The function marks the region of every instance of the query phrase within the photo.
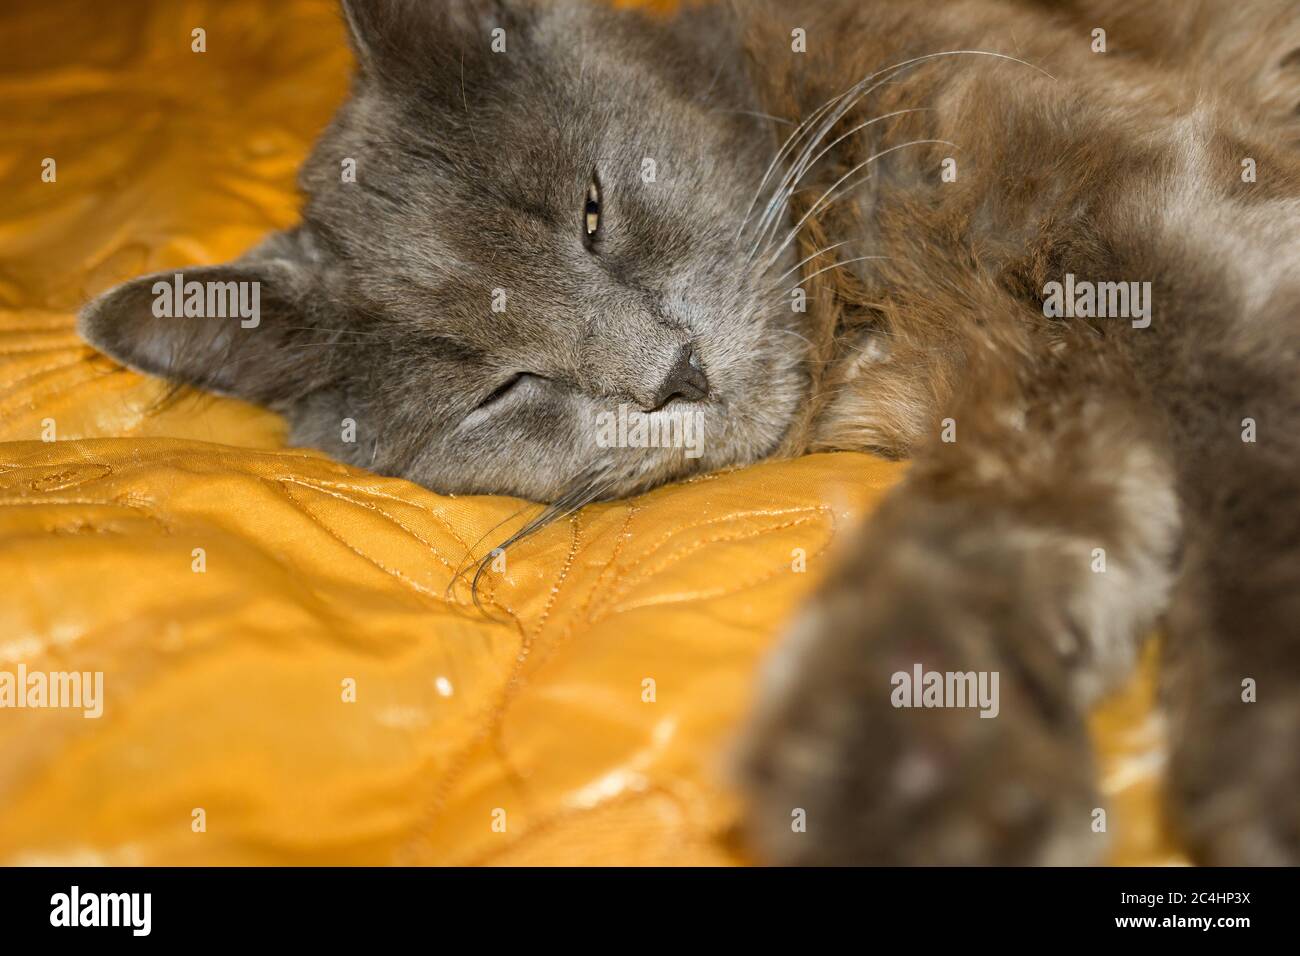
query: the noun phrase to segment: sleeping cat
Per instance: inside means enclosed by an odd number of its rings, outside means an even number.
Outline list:
[[[914,461],[801,616],[767,669],[742,757],[749,839],[762,859],[783,863],[1082,863],[1097,859],[1096,791],[1083,719],[1089,705],[1130,671],[1145,633],[1162,624],[1172,817],[1201,862],[1300,864],[1300,46],[1300,8],[1288,0],[1077,0],[739,0],[660,18],[576,0],[345,0],[343,10],[359,66],[353,90],[302,169],[303,221],[228,265],[183,269],[185,282],[256,284],[257,319],[157,316],[163,274],[130,281],[86,306],[79,325],[84,338],[132,368],[281,410],[297,442],[446,493],[502,492],[550,504],[549,516],[705,471],[814,451],[851,448]],[[689,414],[702,430],[700,447],[611,447],[594,423],[618,409],[656,421]],[[898,691],[912,673],[997,675],[997,719]]]

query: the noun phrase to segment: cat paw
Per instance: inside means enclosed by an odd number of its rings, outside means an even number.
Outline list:
[[[1032,650],[1006,657],[999,648],[1042,644],[1015,639],[1016,615],[990,619],[988,606],[964,604],[952,579],[931,566],[889,567],[908,560],[904,553],[843,574],[812,602],[768,668],[756,716],[740,749],[739,769],[747,805],[743,836],[761,862],[783,865],[1081,865],[1097,862],[1105,849],[1105,834],[1093,831],[1098,807],[1085,729],[1063,686],[1055,686]],[[927,672],[974,674],[976,706],[924,706]],[[945,680],[942,703],[957,705],[956,679],[950,694]],[[914,684],[921,671],[921,697]]]

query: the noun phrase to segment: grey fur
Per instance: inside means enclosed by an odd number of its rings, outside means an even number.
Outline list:
[[[771,453],[785,433],[804,383],[800,360],[781,333],[796,317],[774,294],[770,280],[792,264],[787,257],[766,273],[735,268],[735,228],[774,145],[769,125],[753,117],[753,93],[736,81],[737,40],[727,17],[703,14],[669,23],[618,14],[589,3],[395,2],[345,4],[361,66],[352,92],[302,169],[303,224],[228,266],[185,270],[185,279],[260,279],[273,304],[258,329],[214,328],[205,320],[155,319],[148,310],[155,275],[134,280],[92,303],[81,316],[81,333],[100,349],[139,370],[269,405],[289,417],[294,443],[316,446],[349,463],[405,477],[446,493],[494,492],[551,502],[597,476],[600,497],[628,494],[697,471],[756,461]],[[598,448],[593,422],[604,411],[658,408],[661,389],[684,346],[692,347],[712,388],[704,401],[672,404],[704,415],[703,456],[689,459],[680,448]],[[592,249],[584,242],[583,201],[594,169],[603,183],[603,229]],[[518,387],[484,410],[475,407],[522,372]],[[505,29],[506,52],[491,52],[492,29]],[[341,163],[356,159],[356,183],[342,182]],[[356,441],[343,442],[341,422],[356,420]],[[505,313],[492,312],[496,289],[506,295]],[[655,163],[655,182],[641,178],[647,159]]]

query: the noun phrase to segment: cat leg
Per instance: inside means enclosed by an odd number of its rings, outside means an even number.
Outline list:
[[[764,672],[758,709],[741,748],[740,765],[748,799],[747,834],[763,860],[782,864],[1076,864],[1097,860],[1106,841],[1093,830],[1095,808],[1105,807],[1096,793],[1085,727],[1086,706],[1130,670],[1142,636],[1164,605],[1178,524],[1170,467],[1139,406],[1114,387],[1077,389],[1057,380],[1024,407],[998,406],[968,395],[948,426],[953,442],[936,441],[919,456],[903,485],[888,497],[800,616]],[[976,706],[917,707],[919,688],[902,687],[917,671],[976,675],[967,686],[997,689]]]
[[[1196,375],[1171,409],[1179,457],[1179,482],[1187,523],[1185,566],[1170,612],[1163,670],[1172,753],[1168,790],[1177,824],[1196,859],[1211,864],[1300,864],[1300,433],[1300,342],[1293,319],[1300,311],[1292,308],[1287,325],[1251,345],[1224,334],[1197,345]]]

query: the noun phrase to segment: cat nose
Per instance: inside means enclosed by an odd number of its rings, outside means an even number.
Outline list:
[[[677,352],[672,365],[655,396],[655,408],[661,408],[674,398],[681,398],[694,403],[708,396],[709,384],[707,377],[701,367],[697,355],[691,346],[682,346]]]

